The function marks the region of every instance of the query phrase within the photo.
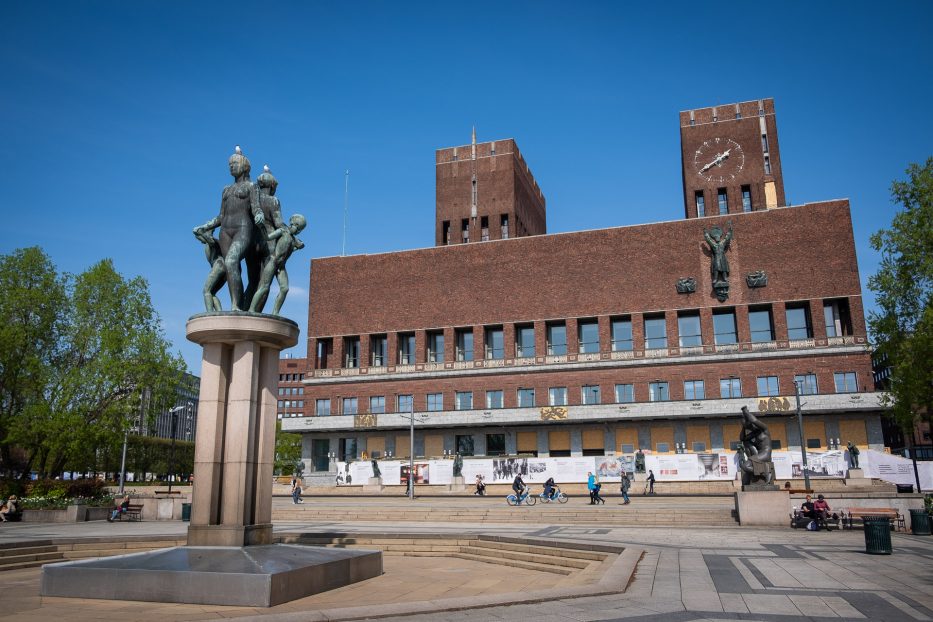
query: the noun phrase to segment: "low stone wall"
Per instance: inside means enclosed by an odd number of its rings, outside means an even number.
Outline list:
[[[905,518],[907,529],[911,529],[910,509],[922,509],[924,505],[924,495],[915,493],[901,494],[894,494],[883,492],[821,492],[833,512],[848,511],[852,508],[888,508],[895,509]],[[799,508],[805,500],[805,494],[790,494],[790,502],[792,507]]]

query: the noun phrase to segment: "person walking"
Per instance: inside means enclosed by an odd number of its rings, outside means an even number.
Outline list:
[[[593,492],[593,498],[595,503],[598,504],[600,503],[605,504],[605,500],[600,496],[601,484],[597,474],[595,477],[595,482]]]
[[[300,483],[300,481],[297,477],[293,477],[291,483],[291,491],[293,502],[293,504],[298,504],[303,503],[303,499],[301,498],[302,490]]]
[[[621,494],[623,498],[623,504],[630,504],[630,499],[628,493],[631,483],[626,472],[623,471],[621,480],[620,487]]]
[[[655,494],[654,486],[655,482],[655,475],[653,474],[653,470],[649,469],[647,478],[646,483],[646,489],[645,494],[651,494],[651,495]]]
[[[596,482],[596,478],[592,472],[588,472],[588,476],[587,485],[589,493],[590,499],[590,504],[593,505],[596,503],[594,495],[595,486]]]

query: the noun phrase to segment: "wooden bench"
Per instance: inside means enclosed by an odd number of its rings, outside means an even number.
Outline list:
[[[817,524],[829,531],[834,527],[837,529],[845,528],[845,512],[837,513],[838,518],[834,519],[831,511],[828,517],[823,521],[818,520]],[[817,520],[808,517],[803,514],[800,508],[794,507],[790,515],[790,526],[795,529],[800,528],[805,529],[808,523],[812,520]]]
[[[141,512],[143,508],[143,504],[129,504],[125,512],[120,512],[117,516],[117,520],[122,520],[125,515],[128,521],[141,521]]]
[[[860,520],[864,517],[887,517],[897,530],[906,531],[906,524],[905,517],[901,515],[896,509],[889,508],[867,507],[860,508],[856,507],[842,511],[843,521],[843,527],[847,529],[854,529],[854,521]]]

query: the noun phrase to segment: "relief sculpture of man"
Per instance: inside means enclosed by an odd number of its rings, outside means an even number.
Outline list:
[[[720,226],[715,226],[708,230],[704,228],[704,238],[709,247],[711,255],[711,276],[713,289],[716,291],[717,297],[721,302],[728,299],[730,266],[726,254],[733,236],[733,228],[730,221],[728,233],[724,234]]]

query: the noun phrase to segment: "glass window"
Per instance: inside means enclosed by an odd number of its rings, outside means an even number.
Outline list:
[[[486,392],[486,408],[493,409],[498,409],[503,407],[503,390],[490,390]]]
[[[734,398],[742,397],[741,384],[740,379],[736,378],[726,378],[720,380],[720,388],[721,398],[725,399]]]
[[[695,191],[695,201],[697,212],[697,216],[701,217],[705,216],[705,201],[703,191]]]
[[[705,452],[706,450],[706,443],[702,441],[693,441],[692,444],[692,451],[696,453]]]
[[[728,311],[713,314],[715,343],[718,345],[728,345],[737,343],[737,335],[735,317],[734,311]]]
[[[851,334],[848,300],[835,300],[824,303],[824,317],[827,337],[837,337]]]
[[[778,382],[778,378],[775,376],[759,376],[757,379],[757,384],[758,396],[762,397],[767,396],[775,396],[779,395]]]
[[[808,438],[806,442],[808,449],[822,449],[822,442],[820,438]]]
[[[649,401],[655,402],[658,401],[667,401],[670,399],[669,390],[669,382],[651,382],[649,385]]]
[[[846,393],[857,392],[856,376],[855,372],[839,372],[834,374],[836,393]]]
[[[535,392],[534,388],[518,388],[518,407],[531,407],[535,406]]]
[[[725,188],[720,188],[717,193],[719,214],[728,214],[728,199],[727,192]]]
[[[567,404],[567,391],[566,387],[551,387],[549,390],[549,405],[554,406],[562,406]]]
[[[473,335],[472,329],[458,329],[456,332],[456,338],[457,344],[456,357],[458,361],[472,361],[474,356]]]
[[[762,149],[763,153],[769,153],[769,147],[767,134],[762,134],[761,137]]]
[[[548,355],[564,355],[567,353],[566,334],[566,327],[564,323],[557,324],[547,324],[547,339]]]
[[[371,396],[370,399],[370,413],[376,414],[380,414],[385,412],[385,396]]]
[[[462,456],[474,456],[474,437],[471,435],[456,435],[457,452]]]
[[[279,395],[283,395],[286,394],[285,388],[281,387],[278,388],[278,393]]]
[[[678,322],[679,342],[681,347],[702,346],[702,340],[700,322],[700,318],[698,314],[683,314],[678,317]]]
[[[705,399],[705,386],[703,380],[689,380],[684,382],[684,400],[700,400]]]
[[[491,456],[505,455],[505,434],[486,434],[486,455]]]
[[[633,350],[632,326],[630,319],[614,319],[611,324],[612,342],[612,351],[629,351]]]
[[[443,332],[438,331],[434,332],[428,333],[427,346],[427,361],[430,362],[439,363],[444,361],[444,336]]]
[[[509,230],[509,218],[507,214],[503,214],[500,219],[501,227],[501,239],[507,239],[510,237]]]
[[[581,402],[584,404],[601,404],[600,387],[597,385],[584,385],[582,388]]]
[[[329,416],[331,413],[331,403],[330,399],[317,399],[315,402],[315,413],[319,416]]]
[[[338,458],[342,461],[350,461],[357,458],[357,438],[340,438],[338,444]]]
[[[357,398],[353,397],[352,398],[348,397],[349,398],[343,398],[343,415],[354,415],[358,413],[358,402]]]
[[[578,323],[578,331],[579,353],[599,353],[599,336],[598,323],[595,321],[582,321]]]
[[[360,343],[359,337],[347,337],[344,341],[345,346],[344,367],[347,368],[354,368],[359,367]]]
[[[646,349],[658,349],[667,347],[666,326],[666,319],[661,315],[660,317],[645,317],[644,321]]]
[[[793,340],[802,340],[812,338],[812,332],[807,304],[794,306],[787,306],[786,311],[786,316],[788,331],[788,339]]]
[[[412,332],[398,335],[399,355],[399,365],[411,365],[415,363],[415,336]]]
[[[461,227],[462,243],[469,243],[469,223],[468,219],[462,219]]]
[[[441,411],[444,409],[443,400],[443,393],[428,393],[427,396],[427,411]]]
[[[485,359],[504,359],[504,335],[502,327],[487,327],[485,330]]]
[[[455,410],[469,410],[473,408],[473,393],[468,391],[466,392],[456,392],[455,397]]]
[[[769,155],[765,155],[764,158],[764,163],[765,173],[768,175],[772,174],[771,173],[771,164]]]
[[[634,402],[634,384],[615,384],[615,399],[616,403],[627,403]]]
[[[484,216],[481,219],[481,241],[489,241],[489,232],[488,217]],[[476,182],[474,179],[473,184],[473,205],[477,204],[476,203]]]
[[[743,212],[752,212],[752,203],[751,199],[750,186],[744,184],[741,188]]]
[[[397,396],[397,408],[396,412],[413,412],[413,395],[407,394],[402,394]]]
[[[670,448],[669,443],[665,442],[657,442],[656,445],[656,451],[659,453],[670,453]]]
[[[772,322],[771,309],[758,309],[749,312],[749,322],[752,342],[769,342],[774,340],[774,334]]]
[[[516,328],[516,358],[527,358],[536,356],[535,355],[534,327],[530,325],[520,326]]]
[[[818,394],[817,379],[815,374],[800,374],[794,376],[794,380],[799,387],[799,391],[801,395],[814,394]]]

